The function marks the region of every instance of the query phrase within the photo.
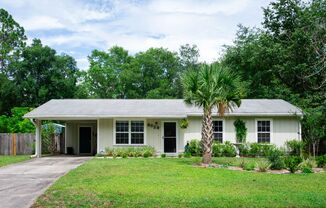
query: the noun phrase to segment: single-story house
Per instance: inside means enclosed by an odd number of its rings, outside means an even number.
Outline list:
[[[32,120],[36,127],[36,154],[40,157],[41,147],[41,124],[43,120],[64,121],[66,126],[65,135],[65,149],[73,149],[74,154],[81,155],[91,155],[105,151],[105,148],[149,145],[154,147],[158,153],[167,153],[176,154],[184,151],[184,147],[187,141],[201,138],[201,122],[203,113],[201,108],[185,104],[183,100],[179,99],[53,99],[23,116]],[[283,100],[277,99],[243,99],[240,108],[235,108],[231,111],[226,113],[223,118],[218,116],[215,108],[213,112],[213,116],[214,138],[222,142],[228,141],[232,142],[236,142],[236,136],[234,124],[235,119],[240,119],[244,121],[247,128],[247,134],[246,141],[250,142],[271,143],[281,147],[288,140],[301,139],[301,125],[300,120],[303,114],[301,110],[295,106]],[[183,119],[187,119],[188,123],[187,128],[180,128],[180,121]]]

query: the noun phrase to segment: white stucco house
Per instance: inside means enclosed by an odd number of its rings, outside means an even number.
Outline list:
[[[23,116],[32,120],[36,127],[36,154],[40,157],[41,147],[40,131],[42,121],[46,120],[59,121],[63,121],[66,127],[65,136],[65,149],[73,149],[73,153],[79,155],[92,155],[104,151],[106,147],[119,147],[149,145],[154,147],[160,153],[167,153],[176,154],[184,151],[184,147],[187,141],[201,138],[201,129],[202,109],[192,106],[186,105],[183,100],[179,99],[58,99],[51,100]],[[295,106],[283,100],[277,99],[243,99],[240,107],[233,109],[233,111],[226,113],[223,118],[217,116],[216,109],[213,113],[214,135],[215,139],[224,142],[226,141],[235,142],[236,137],[235,130],[233,123],[238,118],[245,121],[247,129],[247,142],[256,142],[271,143],[281,147],[288,140],[301,139],[301,128],[300,119],[303,115],[301,110]],[[180,120],[186,118],[189,123],[187,128],[180,128]]]

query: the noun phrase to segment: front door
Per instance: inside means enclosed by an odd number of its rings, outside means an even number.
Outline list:
[[[79,154],[91,154],[91,150],[92,132],[92,128],[90,127],[79,127]]]
[[[167,153],[176,153],[176,122],[164,122],[164,130],[163,128],[164,136],[163,134],[164,142],[164,152]]]

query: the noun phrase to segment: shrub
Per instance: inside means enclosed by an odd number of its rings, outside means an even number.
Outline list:
[[[316,158],[317,166],[322,168],[326,168],[326,154],[325,154],[323,155],[322,155]]]
[[[256,166],[258,167],[258,171],[261,172],[265,172],[270,168],[271,164],[269,161],[263,160],[259,160],[261,161],[256,162]]]
[[[122,158],[131,157],[142,157],[140,156],[149,157],[150,157],[156,154],[154,153],[156,152],[154,148],[150,146],[143,146],[141,147],[131,147],[123,148],[125,147],[111,148],[107,148],[105,149],[105,153],[107,156],[111,156],[115,158],[118,157],[124,157]]]
[[[219,142],[214,141],[213,144],[212,148],[213,150],[213,156],[215,157],[219,157],[223,156],[223,149],[224,145]]]
[[[161,153],[161,158],[165,158],[166,156],[167,155],[163,153],[162,155]]]
[[[198,140],[197,140],[194,139],[190,141],[189,144],[188,150],[191,154],[193,156],[201,156],[202,154],[202,149],[201,142]]]
[[[251,171],[255,169],[255,164],[250,162],[246,162],[248,163],[244,163],[244,165],[243,169],[249,171]]]
[[[284,155],[282,151],[276,148],[274,148],[270,150],[268,154],[268,159],[271,164],[270,168],[275,170],[279,170],[284,168],[285,166],[283,158],[283,154]]]
[[[234,146],[228,141],[226,141],[223,148],[223,156],[228,157],[235,157],[236,155],[236,150]]]
[[[179,155],[178,153],[178,158],[182,158],[183,156],[183,154],[181,152]]]
[[[294,156],[302,156],[302,152],[305,145],[306,144],[302,141],[296,140],[290,140],[292,141],[287,141],[286,144],[287,150],[289,155]]]
[[[295,173],[299,168],[299,164],[302,162],[302,158],[298,156],[289,156],[285,158],[285,163],[286,167],[290,170],[291,173]]]
[[[302,161],[299,165],[300,170],[304,173],[312,173],[314,172],[313,169],[314,168],[317,166],[315,161],[312,159],[307,158],[307,159]]]
[[[186,158],[190,158],[191,157],[191,153],[189,152],[185,152],[183,156]]]
[[[235,129],[236,133],[236,139],[238,143],[242,143],[245,142],[247,133],[247,129],[245,125],[245,122],[242,120],[238,119],[236,120],[235,120],[233,124],[234,124]]]
[[[274,145],[258,143],[253,143],[250,145],[249,156],[256,157],[264,157],[268,155],[270,150],[275,148],[275,146]]]
[[[242,156],[247,157],[245,156],[249,156],[250,146],[250,144],[246,143],[244,144],[240,144],[238,147],[239,151],[239,155]]]

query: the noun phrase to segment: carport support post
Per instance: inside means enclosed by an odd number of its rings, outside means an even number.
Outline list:
[[[35,123],[36,130],[35,139],[35,153],[36,157],[40,158],[41,156],[41,145],[42,147],[41,140],[41,122],[42,124],[41,120],[36,120]]]

